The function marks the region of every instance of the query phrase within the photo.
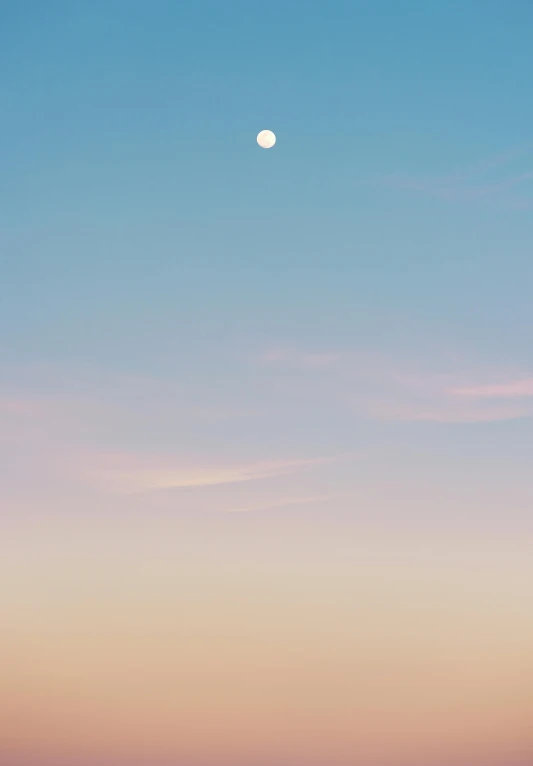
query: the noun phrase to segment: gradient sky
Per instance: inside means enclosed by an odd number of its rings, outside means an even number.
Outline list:
[[[524,766],[533,758],[533,562],[533,343],[533,99],[533,6],[527,0],[349,1],[282,3],[103,0],[5,2],[0,7],[0,712],[0,762],[17,766]],[[277,133],[276,147],[261,151],[254,140],[262,128]]]

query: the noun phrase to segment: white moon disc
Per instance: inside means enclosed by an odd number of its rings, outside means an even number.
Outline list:
[[[276,136],[272,131],[268,130],[263,130],[258,134],[257,138],[257,142],[261,148],[268,149],[273,147],[276,142]]]

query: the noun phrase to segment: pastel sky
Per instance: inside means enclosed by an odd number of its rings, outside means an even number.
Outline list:
[[[533,760],[533,342],[533,98],[533,5],[524,0],[342,0],[295,2],[128,0],[5,0],[0,11],[0,763],[10,766],[525,766]],[[266,152],[256,144],[261,129],[274,130],[278,143]]]

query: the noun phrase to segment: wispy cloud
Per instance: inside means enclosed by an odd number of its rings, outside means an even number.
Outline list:
[[[402,416],[399,412],[397,419],[417,422],[424,422],[459,424],[500,422],[514,420],[533,416],[533,410],[530,408],[510,407],[500,407],[489,410],[459,409],[445,409],[406,413]]]
[[[370,183],[400,190],[412,191],[447,200],[471,202],[478,201],[516,209],[527,209],[533,207],[533,146],[527,145],[500,154],[452,173],[420,176],[416,175],[389,174],[371,179]],[[515,190],[522,188],[522,195],[517,197]]]
[[[274,345],[253,357],[254,371],[248,370],[247,401],[269,415],[254,421],[255,440],[250,441],[250,429],[241,427],[227,443],[222,442],[217,423],[181,418],[182,402],[174,410],[171,395],[161,400],[157,386],[144,385],[121,398],[114,389],[107,398],[99,388],[92,398],[88,386],[80,396],[34,385],[32,393],[0,392],[0,507],[50,507],[58,498],[58,507],[143,504],[204,509],[244,511],[310,502],[330,491],[332,478],[345,475],[341,463],[354,460],[362,454],[334,441],[324,450],[324,439],[308,443],[307,436],[318,423],[344,424],[350,421],[371,420],[386,423],[489,423],[533,416],[533,376],[497,368],[479,371],[456,359],[412,359],[375,352],[328,348],[302,348]],[[226,409],[230,412],[240,397],[229,396]]]
[[[509,399],[533,397],[533,378],[529,378],[524,380],[509,381],[504,383],[470,386],[452,389],[450,393],[457,396],[475,399]]]
[[[344,455],[329,457],[286,459],[269,461],[246,461],[230,464],[217,461],[193,461],[187,457],[156,455],[122,454],[94,455],[80,466],[81,473],[98,483],[102,483],[118,491],[130,493],[202,487],[240,483],[291,475],[310,469],[345,460],[351,456]]]
[[[0,396],[0,448],[10,457],[4,487],[27,494],[28,486],[34,491],[46,487],[46,491],[84,489],[108,496],[140,496],[167,491],[187,490],[250,483],[285,477],[296,477],[356,457],[352,454],[314,455],[280,455],[275,452],[271,458],[248,458],[237,443],[231,445],[231,455],[219,450],[187,447],[187,437],[182,434],[174,438],[174,444],[167,443],[164,450],[139,448],[131,438],[135,409],[130,411],[129,422],[124,420],[124,411],[114,408],[107,402],[101,407],[101,402],[60,396],[48,397],[29,396]],[[266,504],[264,491],[261,504],[251,504],[250,508],[265,505],[269,507],[311,501],[311,495],[306,494],[280,500],[271,496]],[[166,435],[150,425],[150,441],[156,446]]]
[[[453,365],[438,371],[431,370],[431,365],[422,365],[403,359],[396,359],[376,353],[347,351],[330,353],[322,351],[313,352],[277,349],[276,353],[269,352],[259,357],[261,364],[266,364],[277,372],[278,380],[284,380],[284,389],[301,397],[313,396],[332,406],[340,407],[356,416],[361,416],[381,421],[398,421],[448,423],[474,423],[502,421],[533,416],[533,402],[518,402],[504,405],[497,400],[533,397],[533,378],[518,379],[507,376],[508,382],[496,385],[488,383],[471,385],[472,373],[465,372],[465,363],[459,370]],[[328,360],[317,369],[316,358]]]

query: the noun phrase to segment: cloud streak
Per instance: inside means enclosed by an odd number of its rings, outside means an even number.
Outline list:
[[[95,455],[91,459],[83,461],[82,473],[92,480],[121,492],[135,493],[196,488],[241,483],[287,476],[345,460],[350,456],[340,456],[251,462],[232,464],[200,462],[195,464],[185,457],[181,458],[157,455],[116,454],[118,455]]]
[[[531,146],[522,146],[473,165],[468,168],[450,174],[418,176],[391,174],[371,179],[372,184],[399,190],[418,192],[428,196],[454,201],[471,202],[479,201],[515,209],[527,209],[533,207],[533,154]],[[516,187],[525,186],[525,196],[517,197],[511,193]],[[521,166],[516,167],[518,158],[521,162]]]
[[[533,378],[507,382],[506,383],[475,386],[452,389],[451,393],[456,396],[474,399],[508,399],[533,397]]]
[[[337,352],[278,349],[258,356],[260,364],[273,370],[286,391],[329,402],[329,406],[340,407],[354,415],[387,422],[477,423],[503,421],[533,416],[533,402],[522,401],[506,405],[497,400],[533,398],[533,378],[512,379],[503,384],[470,384],[471,376],[452,368],[444,372],[435,372],[418,364],[373,353]],[[317,366],[315,359],[324,360]]]
[[[25,398],[0,397],[0,458],[5,454],[4,466],[0,463],[0,477],[2,481],[1,505],[16,507],[25,506],[28,495],[51,498],[67,495],[70,499],[90,496],[101,499],[136,497],[140,499],[170,493],[283,479],[283,484],[273,484],[267,489],[263,483],[259,498],[254,497],[254,490],[247,492],[245,501],[223,503],[224,509],[239,512],[272,508],[311,502],[316,498],[316,487],[311,487],[318,471],[355,458],[355,453],[307,456],[304,450],[288,456],[272,450],[272,457],[243,458],[243,451],[233,444],[230,456],[218,450],[187,447],[187,437],[181,434],[164,450],[136,449],[133,445],[125,446],[123,410],[115,411],[108,403],[102,408],[89,400],[77,401],[70,398],[29,396]],[[150,439],[157,445],[157,435]],[[113,425],[113,415],[119,419]]]

